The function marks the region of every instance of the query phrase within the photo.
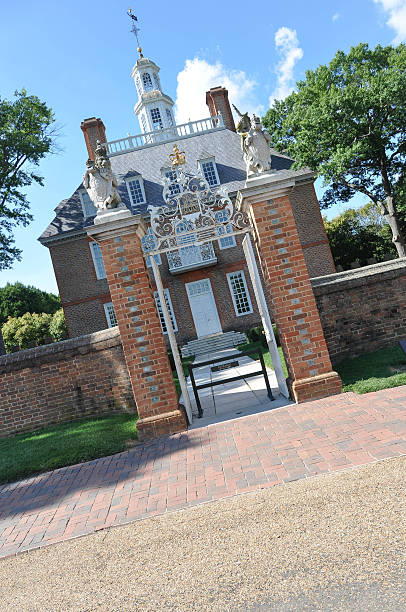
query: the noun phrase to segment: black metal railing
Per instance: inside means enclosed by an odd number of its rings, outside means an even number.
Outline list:
[[[262,374],[264,378],[268,396],[271,401],[274,400],[263,356],[262,351],[257,349],[236,353],[228,356],[214,359],[203,362],[188,364],[188,370],[190,378],[198,411],[198,418],[203,417],[203,411],[199,398],[198,391],[205,388],[212,387],[248,378]],[[216,369],[211,368],[212,372],[223,370],[239,366],[238,359],[244,356],[251,356],[256,354],[261,364],[261,370],[236,376],[226,379],[221,379],[198,385],[196,383],[193,370],[199,368],[209,365],[229,361],[222,366],[215,366]]]

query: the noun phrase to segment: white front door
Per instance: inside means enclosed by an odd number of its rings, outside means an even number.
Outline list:
[[[209,279],[204,279],[197,281],[185,284],[197,334],[198,338],[208,335],[217,333],[222,331],[216,305],[212,291],[211,284]]]

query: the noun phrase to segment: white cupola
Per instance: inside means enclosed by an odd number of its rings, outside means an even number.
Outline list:
[[[134,107],[134,112],[137,116],[140,124],[141,132],[144,133],[169,128],[175,125],[173,110],[174,103],[172,99],[162,92],[159,76],[159,72],[160,68],[152,61],[142,56],[137,61],[132,70],[131,76],[134,80],[138,95],[138,100]]]

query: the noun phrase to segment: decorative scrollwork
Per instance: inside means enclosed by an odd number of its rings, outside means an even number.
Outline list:
[[[225,227],[232,228],[233,232],[247,229],[249,225],[247,216],[241,212],[236,212],[234,205],[229,196],[227,187],[223,185],[215,188],[211,188],[201,171],[194,174],[187,172],[185,167],[172,166],[172,171],[165,173],[163,195],[166,204],[159,207],[150,206],[149,210],[151,217],[151,228],[156,240],[155,252],[176,248],[181,244],[197,244],[210,239],[215,239],[224,232]],[[226,233],[231,233],[229,228]]]

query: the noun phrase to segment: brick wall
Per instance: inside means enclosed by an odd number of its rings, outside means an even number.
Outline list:
[[[169,289],[179,329],[177,336],[178,344],[182,345],[196,336],[185,288],[185,283],[204,278],[210,278],[223,331],[244,331],[260,323],[260,318],[257,310],[241,244],[241,238],[237,237],[238,248],[220,249],[216,240],[213,244],[218,261],[217,265],[175,276],[169,272],[166,256],[162,255],[161,273],[164,286]],[[106,279],[97,279],[89,246],[90,238],[81,236],[55,243],[49,247],[67,324],[69,336],[74,337],[104,329],[107,325],[103,304],[112,300]],[[314,188],[312,182],[296,186],[291,193],[291,205],[310,278],[317,276],[334,273],[335,269]],[[240,317],[236,317],[225,273],[238,269],[244,270],[251,297],[254,313]],[[233,267],[234,263],[240,267]]]
[[[297,186],[290,192],[290,200],[296,225],[310,278],[318,276],[330,274],[335,272],[335,267],[326,233],[313,183],[309,182]]]
[[[85,336],[0,357],[0,437],[8,436],[16,433],[35,430],[45,426],[87,416],[136,411],[127,369],[125,363],[118,329],[114,328]]]
[[[396,343],[401,337],[406,338],[406,258],[403,258],[358,269],[312,279],[312,284],[331,360],[336,363],[347,357],[353,357],[365,352]]]
[[[111,301],[107,279],[97,279],[90,251],[88,237],[82,237],[71,240],[65,240],[54,244],[49,248],[63,308],[64,310],[70,338],[105,329],[107,325],[103,304]]]
[[[232,331],[244,331],[261,323],[241,243],[242,237],[236,236],[237,247],[225,249],[220,249],[216,240],[213,245],[217,260],[217,264],[176,275],[170,273],[166,257],[162,255],[162,263],[159,268],[164,287],[169,289],[172,304],[179,331],[176,334],[177,341],[180,346],[197,337],[185,285],[187,283],[209,278],[216,303],[221,325],[223,332]],[[226,273],[243,269],[245,276],[253,309],[253,313],[237,317],[235,311],[227,279]],[[155,290],[153,278],[151,279]]]

